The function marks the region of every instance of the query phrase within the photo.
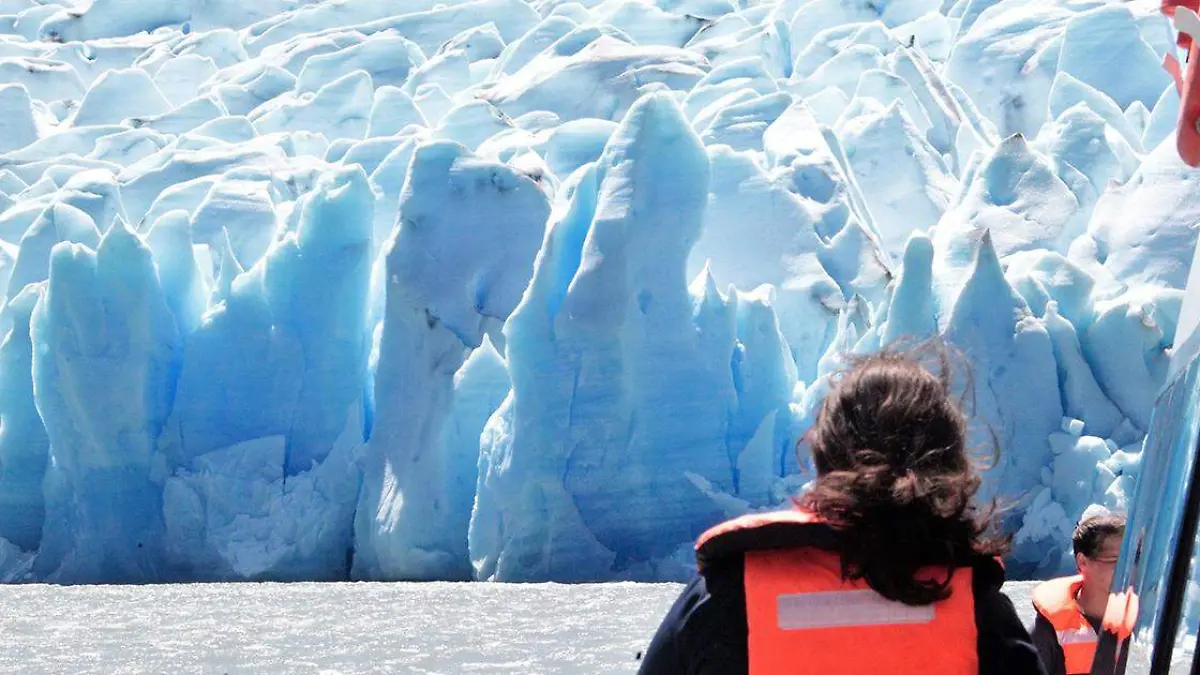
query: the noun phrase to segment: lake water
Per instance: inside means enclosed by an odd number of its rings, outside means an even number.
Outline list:
[[[65,587],[39,585],[0,586],[0,673],[490,673],[633,673],[637,667],[636,654],[644,648],[681,586],[674,584],[519,585],[501,584],[335,583],[331,584],[221,584]],[[1006,588],[1027,623],[1033,618],[1028,596],[1033,584],[1013,583]]]

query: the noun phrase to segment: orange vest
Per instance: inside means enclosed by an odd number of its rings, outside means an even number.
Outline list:
[[[1085,617],[1076,600],[1083,581],[1081,576],[1075,575],[1046,581],[1036,587],[1033,594],[1033,604],[1037,611],[1050,622],[1056,632],[1059,644],[1063,650],[1067,675],[1090,674],[1099,636]]]
[[[794,510],[743,516],[712,528],[697,541],[697,556],[702,566],[714,555],[740,552],[744,555],[749,669],[750,675],[799,675],[806,672],[827,675],[863,675],[880,673],[936,675],[975,675],[979,672],[971,568],[960,568],[953,573],[950,598],[928,606],[911,606],[885,599],[862,581],[843,580],[839,556],[813,545],[833,532],[810,513]]]

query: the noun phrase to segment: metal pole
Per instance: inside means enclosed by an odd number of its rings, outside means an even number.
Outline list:
[[[1180,625],[1189,572],[1197,534],[1197,524],[1200,520],[1200,468],[1197,464],[1197,458],[1200,454],[1200,443],[1193,446],[1193,462],[1186,492],[1184,510],[1174,557],[1171,562],[1164,594],[1164,607],[1161,621],[1156,631],[1150,674],[1155,675],[1169,675],[1175,640]],[[1191,672],[1195,675],[1200,675],[1197,663],[1193,661]],[[1196,411],[1187,411],[1187,413],[1196,414]]]

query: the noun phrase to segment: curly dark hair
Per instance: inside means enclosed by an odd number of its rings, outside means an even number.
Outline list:
[[[884,597],[910,605],[927,605],[950,596],[952,569],[982,557],[1007,554],[1011,538],[996,535],[995,503],[982,510],[974,501],[981,481],[966,447],[966,416],[952,394],[951,350],[939,342],[928,342],[903,352],[885,351],[853,360],[825,398],[813,428],[806,434],[818,475],[811,488],[797,499],[797,504],[823,518],[837,531],[844,579],[861,579]],[[931,354],[939,367],[937,376],[921,364]],[[946,572],[932,577],[918,572],[931,568]]]

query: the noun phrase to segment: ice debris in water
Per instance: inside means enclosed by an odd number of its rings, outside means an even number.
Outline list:
[[[1154,394],[1164,381],[1195,243],[1200,175],[1176,159],[1172,132],[1180,101],[1159,63],[1174,45],[1157,9],[1108,0],[902,3],[486,0],[190,2],[96,0],[82,7],[4,0],[0,29],[0,423],[0,581],[94,582],[262,579],[661,580],[689,575],[688,542],[727,515],[779,507],[813,475],[801,439],[847,356],[941,335],[966,353],[972,368],[972,442],[999,444],[999,462],[985,472],[985,495],[1004,499],[1016,543],[1009,574],[1040,577],[1070,569],[1069,530],[1089,508],[1125,508],[1134,488]]]

